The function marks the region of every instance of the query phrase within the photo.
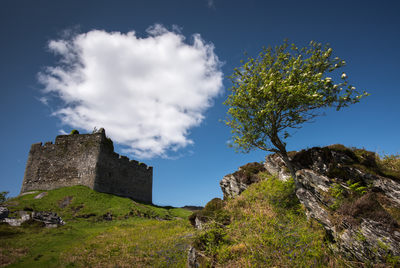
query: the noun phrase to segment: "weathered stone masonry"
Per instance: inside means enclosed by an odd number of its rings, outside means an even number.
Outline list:
[[[104,129],[92,134],[83,134],[63,135],[57,136],[54,144],[51,142],[33,144],[30,150],[21,191],[21,193],[33,190],[50,190],[62,187],[77,185],[85,185],[97,191],[118,195],[149,203],[152,203],[152,180],[153,168],[115,153],[113,148],[112,141],[106,137]]]

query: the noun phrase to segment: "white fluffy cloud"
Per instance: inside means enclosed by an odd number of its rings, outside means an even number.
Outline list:
[[[193,35],[191,42],[185,42],[185,37],[178,32],[170,31],[160,25],[155,25],[147,30],[148,36],[140,39],[134,32],[123,33],[95,30],[66,39],[50,41],[48,47],[54,53],[60,56],[60,60],[54,67],[47,67],[45,71],[39,74],[39,80],[44,86],[45,97],[56,96],[64,104],[53,113],[61,118],[62,122],[72,127],[91,131],[95,127],[104,127],[111,138],[125,147],[127,151],[139,157],[148,158],[157,156],[166,157],[170,150],[175,151],[193,143],[188,136],[190,129],[200,124],[204,118],[204,112],[211,105],[212,99],[221,92],[223,75],[220,69],[220,62],[214,52],[214,45],[205,42],[198,34]]]

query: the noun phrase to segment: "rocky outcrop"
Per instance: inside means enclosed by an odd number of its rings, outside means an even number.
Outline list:
[[[351,150],[341,146],[331,146],[322,148],[312,148],[306,151],[292,153],[292,162],[296,170],[296,194],[300,201],[305,206],[307,216],[315,219],[323,225],[332,241],[332,248],[349,258],[364,262],[387,262],[391,257],[400,256],[400,228],[399,224],[400,200],[400,182],[394,178],[386,176],[375,161],[376,157],[373,153],[363,150]],[[282,180],[287,180],[290,175],[283,161],[278,154],[267,156],[264,166],[270,173]]]
[[[223,192],[224,198],[225,199],[233,198],[241,194],[245,190],[252,184],[259,181],[260,179],[256,174],[261,171],[264,171],[265,169],[262,164],[256,162],[250,163],[243,166],[238,169],[235,173],[226,175],[220,182],[220,186]]]
[[[46,212],[42,211],[44,212],[33,212],[32,215],[32,219],[38,221],[43,222],[46,226],[47,227],[57,227],[61,225],[63,225],[66,223],[62,220],[63,219],[56,214],[58,213],[52,212]]]
[[[264,166],[267,171],[271,174],[278,177],[282,180],[285,181],[291,177],[289,171],[286,167],[283,160],[279,155],[275,154],[271,154],[266,157],[266,161],[264,162]]]

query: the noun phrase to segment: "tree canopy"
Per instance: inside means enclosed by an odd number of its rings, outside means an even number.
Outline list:
[[[274,48],[263,48],[260,54],[255,58],[249,57],[247,62],[241,61],[243,65],[236,69],[230,78],[232,82],[231,92],[224,104],[230,107],[228,111],[228,117],[225,122],[232,128],[233,140],[233,146],[242,151],[247,152],[252,149],[258,148],[267,151],[279,153],[285,161],[289,161],[287,156],[285,140],[290,136],[290,129],[301,128],[302,124],[310,121],[321,114],[321,108],[328,107],[334,107],[338,110],[342,108],[358,102],[363,97],[369,94],[365,92],[359,93],[353,85],[349,84],[347,74],[337,72],[338,69],[346,65],[346,62],[338,57],[334,57],[332,48],[328,44],[324,45],[313,41],[306,47],[300,48],[293,44],[289,44],[286,40],[283,44]],[[289,162],[290,172],[295,175]]]

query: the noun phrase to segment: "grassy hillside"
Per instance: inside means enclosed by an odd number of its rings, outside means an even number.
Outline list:
[[[194,242],[195,247],[203,252],[204,256],[201,261],[204,268],[212,264],[219,267],[344,267],[351,264],[331,253],[325,242],[326,238],[324,229],[317,222],[307,220],[302,207],[294,193],[294,184],[293,179],[285,183],[271,176],[269,179],[253,184],[238,197],[224,202],[223,210],[219,207],[214,214],[207,212],[211,217],[205,229],[197,233]],[[226,222],[226,214],[230,215],[230,224],[222,223],[221,218]],[[266,177],[268,173],[260,173],[259,176]]]
[[[305,216],[305,209],[301,204],[295,194],[295,185],[293,180],[281,181],[267,173],[255,170],[253,175],[258,176],[259,182],[252,184],[238,197],[226,200],[214,199],[209,202],[203,210],[196,212],[189,218],[194,226],[196,219],[203,222],[203,229],[196,232],[193,245],[199,252],[200,267],[344,267],[399,267],[399,258],[388,255],[387,262],[376,265],[354,261],[350,261],[333,252],[330,247],[335,246],[331,243],[331,239],[319,223]],[[386,176],[395,180],[400,180],[400,155],[385,156],[381,159],[375,154],[362,149],[347,148],[342,145],[333,145],[322,149],[328,150],[344,151],[351,161],[346,165],[374,174]],[[306,150],[299,152],[292,152],[291,156],[297,157],[303,163],[308,164],[312,162]],[[332,166],[329,170],[333,177],[346,178],[345,169]],[[335,187],[332,192],[340,202],[334,203],[338,207],[352,201],[351,196],[345,197],[339,197]],[[349,189],[358,192],[362,195],[366,187],[361,187],[356,183],[349,181]],[[394,219],[399,221],[399,215],[397,207],[387,211]]]
[[[0,266],[17,267],[169,267],[172,262],[177,267],[185,267],[188,246],[190,237],[193,230],[190,226],[187,219],[191,212],[180,208],[165,208],[137,203],[127,198],[96,192],[84,186],[73,186],[50,191],[41,199],[34,199],[41,191],[11,199],[6,202],[12,216],[16,216],[20,210],[31,211],[50,211],[57,212],[67,224],[57,228],[45,228],[39,224],[25,223],[20,227],[12,227],[4,223],[0,225]],[[113,221],[106,221],[103,216],[108,213],[112,215]]]

